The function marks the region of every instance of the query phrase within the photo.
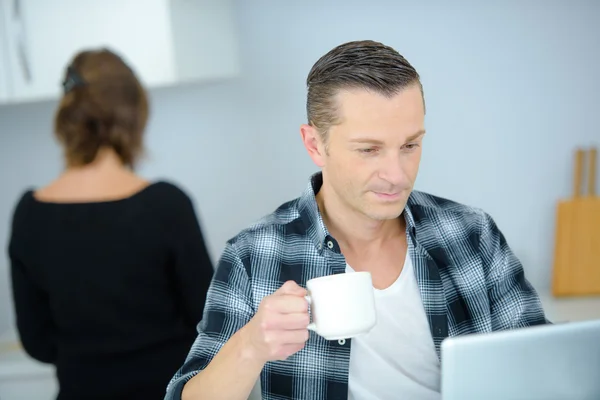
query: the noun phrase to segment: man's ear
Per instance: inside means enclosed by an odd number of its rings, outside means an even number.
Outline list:
[[[315,127],[311,125],[306,124],[302,124],[300,128],[301,137],[304,145],[309,155],[313,161],[318,167],[322,168],[325,163],[325,148],[321,135]]]

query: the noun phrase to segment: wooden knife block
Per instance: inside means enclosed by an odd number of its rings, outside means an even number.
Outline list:
[[[571,296],[600,295],[600,198],[596,194],[595,188],[596,178],[596,164],[597,150],[594,148],[587,152],[588,159],[587,194],[583,195],[582,190],[585,152],[577,149],[575,163],[575,177],[573,198],[558,202],[557,212],[552,288],[554,296]]]

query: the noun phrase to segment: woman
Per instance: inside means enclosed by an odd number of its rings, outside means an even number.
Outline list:
[[[168,382],[184,360],[196,335],[196,326],[202,315],[206,294],[213,271],[192,203],[182,190],[167,182],[148,182],[131,171],[141,152],[148,113],[147,95],[133,72],[118,56],[107,50],[81,52],[67,69],[64,85],[65,92],[55,116],[55,133],[64,150],[66,169],[55,181],[38,190],[25,192],[15,209],[9,251],[18,332],[25,350],[34,358],[55,365],[60,389],[58,399],[163,399]]]

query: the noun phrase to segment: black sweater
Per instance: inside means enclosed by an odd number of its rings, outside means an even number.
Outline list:
[[[9,251],[18,332],[25,350],[35,359],[56,365],[60,389],[59,399],[162,399],[169,380],[183,362],[196,335],[196,327],[202,316],[206,295],[213,271],[193,205],[188,196],[175,185],[165,182],[156,182],[129,198],[111,201],[78,203],[53,203],[37,201],[29,190],[21,198],[14,213]]]

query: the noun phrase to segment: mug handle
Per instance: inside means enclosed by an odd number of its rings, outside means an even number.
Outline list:
[[[316,324],[313,322],[311,322],[307,327],[308,330],[315,331],[316,333]],[[312,304],[312,300],[310,296],[311,295],[307,295],[303,297],[307,300],[307,301],[310,307]]]

